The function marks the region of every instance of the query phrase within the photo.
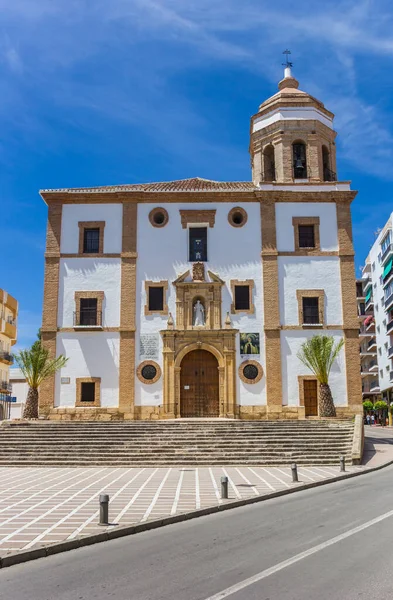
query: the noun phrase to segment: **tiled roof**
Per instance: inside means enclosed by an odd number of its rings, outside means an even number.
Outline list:
[[[151,183],[122,185],[96,187],[92,188],[75,188],[49,189],[41,190],[41,193],[53,193],[57,192],[74,193],[94,193],[117,192],[190,192],[211,192],[209,191],[219,192],[253,191],[257,189],[252,182],[220,182],[197,177],[193,178],[172,181]]]

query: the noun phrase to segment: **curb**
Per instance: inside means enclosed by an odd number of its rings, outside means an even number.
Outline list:
[[[380,470],[393,464],[393,459],[380,465],[358,472],[348,473],[324,480],[298,486],[263,495],[240,500],[230,501],[224,504],[209,507],[145,522],[120,527],[107,531],[84,536],[79,536],[71,540],[66,540],[49,545],[45,545],[29,550],[12,551],[0,557],[0,569],[18,564],[95,544],[155,529],[169,525],[228,510],[292,494],[301,491],[318,487],[364,475]]]

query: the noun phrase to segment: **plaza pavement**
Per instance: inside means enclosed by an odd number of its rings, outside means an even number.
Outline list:
[[[142,522],[218,505],[227,502],[261,496],[317,482],[327,481],[340,475],[339,466],[325,466],[299,467],[299,483],[293,483],[290,467],[223,467],[121,468],[31,468],[0,467],[0,557],[16,550],[26,550],[53,543],[101,532],[106,529],[97,524],[99,516],[98,498],[100,493],[108,493],[110,497],[110,528]],[[347,467],[348,472],[360,472],[393,460],[392,431],[387,429],[366,428],[365,465]],[[223,475],[229,477],[229,500],[220,499],[220,480]]]

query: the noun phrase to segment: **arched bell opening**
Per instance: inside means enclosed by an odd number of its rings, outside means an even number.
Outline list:
[[[266,182],[271,182],[276,180],[275,165],[275,160],[274,147],[270,144],[264,149],[263,154],[263,180]]]
[[[307,162],[306,145],[302,140],[298,140],[293,143],[292,147],[293,157],[293,175],[294,179],[307,179]]]

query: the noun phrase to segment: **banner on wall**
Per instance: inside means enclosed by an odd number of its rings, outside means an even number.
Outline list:
[[[158,360],[159,356],[159,338],[158,334],[141,334],[140,339],[140,345],[139,349],[140,361],[149,360]]]
[[[240,354],[243,356],[250,356],[250,355],[254,356],[260,354],[260,338],[259,333],[240,333]]]

